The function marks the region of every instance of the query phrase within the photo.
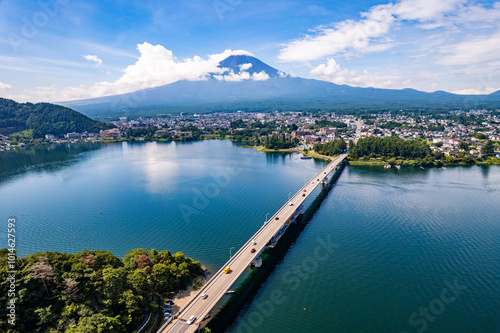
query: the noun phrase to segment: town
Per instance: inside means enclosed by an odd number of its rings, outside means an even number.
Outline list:
[[[111,122],[116,127],[95,133],[68,133],[61,137],[57,137],[49,133],[37,143],[72,143],[80,141],[100,141],[104,142],[121,141],[185,141],[205,139],[221,139],[225,138],[243,142],[256,147],[263,146],[269,150],[285,149],[310,150],[315,144],[343,140],[348,145],[355,140],[370,137],[388,138],[395,137],[405,140],[425,140],[433,151],[458,158],[482,158],[484,145],[489,141],[493,144],[495,157],[500,158],[500,111],[471,110],[467,112],[455,111],[443,114],[421,114],[417,115],[400,111],[371,114],[346,115],[333,113],[278,112],[266,113],[254,113],[242,112],[226,113],[163,115],[153,118],[142,118],[130,119],[123,117]],[[6,136],[0,135],[0,150],[20,148],[33,143]]]

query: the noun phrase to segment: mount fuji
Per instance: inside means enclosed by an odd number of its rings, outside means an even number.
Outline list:
[[[185,112],[189,113],[247,111],[307,111],[322,110],[355,112],[360,111],[382,111],[399,109],[448,110],[460,108],[498,108],[500,104],[500,92],[487,95],[458,95],[441,91],[430,93],[409,89],[384,89],[352,87],[319,80],[293,77],[266,64],[254,57],[246,55],[232,55],[220,62],[218,73],[211,73],[204,80],[198,81],[181,80],[165,85],[125,94],[58,103],[71,108],[93,118],[115,118],[121,116],[153,116],[160,114]]]

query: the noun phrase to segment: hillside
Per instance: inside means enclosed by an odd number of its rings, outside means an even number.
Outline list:
[[[472,96],[458,95],[440,91],[432,93],[423,92],[412,89],[382,89],[353,87],[346,85],[339,85],[329,82],[288,76],[253,57],[247,56],[231,56],[220,62],[219,67],[227,69],[225,73],[240,74],[244,71],[253,74],[264,72],[270,77],[266,80],[245,79],[238,81],[225,80],[224,75],[217,78],[213,76],[204,81],[179,81],[166,85],[126,94],[60,103],[92,117],[99,118],[125,116],[153,116],[157,114],[186,112],[197,113],[220,111],[234,111],[238,110],[249,111],[291,111],[295,110],[304,111],[324,110],[344,112],[367,111],[379,111],[399,109],[419,109],[434,111],[444,111],[456,109],[485,108],[500,108],[500,93]]]
[[[67,107],[46,103],[39,103],[35,104],[29,103],[18,103],[12,100],[0,98],[0,134],[7,135],[16,132],[27,130],[33,130],[33,138],[42,138],[46,134],[62,135],[66,133],[75,132],[99,132],[99,130],[109,128],[113,126],[92,119]]]

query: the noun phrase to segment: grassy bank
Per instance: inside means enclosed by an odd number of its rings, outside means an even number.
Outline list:
[[[381,161],[373,161],[355,160],[349,160],[349,165],[366,165],[379,166],[383,166],[387,164],[387,162]]]
[[[500,165],[500,159],[496,158],[490,158],[486,160],[476,160],[472,159],[466,162],[459,160],[455,160],[451,162],[444,160],[434,160],[429,163],[423,160],[403,159],[394,161],[396,162],[382,160],[348,159],[350,165],[359,166],[367,165],[372,166],[383,166],[387,164],[394,165],[400,165],[404,167],[427,167],[460,166],[483,165]]]
[[[331,162],[331,161],[333,157],[330,157],[325,155],[321,155],[311,151],[301,151],[304,156],[308,156],[312,157],[316,159],[325,160],[323,161]]]

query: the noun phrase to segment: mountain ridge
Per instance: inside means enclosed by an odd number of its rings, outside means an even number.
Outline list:
[[[447,110],[465,107],[498,107],[500,103],[500,91],[489,95],[460,95],[439,91],[428,93],[409,88],[397,89],[364,88],[345,85],[338,85],[330,82],[289,76],[254,57],[241,55],[228,57],[219,63],[219,68],[227,68],[223,74],[213,74],[205,81],[177,81],[166,85],[140,90],[136,92],[61,103],[93,118],[146,115],[150,116],[160,113],[234,111],[238,110],[257,111],[290,110],[321,110],[344,111],[379,110],[416,108]],[[253,80],[251,76],[263,72],[270,77],[265,80]],[[239,80],[229,80],[225,75],[240,75]],[[243,72],[247,72],[246,79],[242,77]]]

